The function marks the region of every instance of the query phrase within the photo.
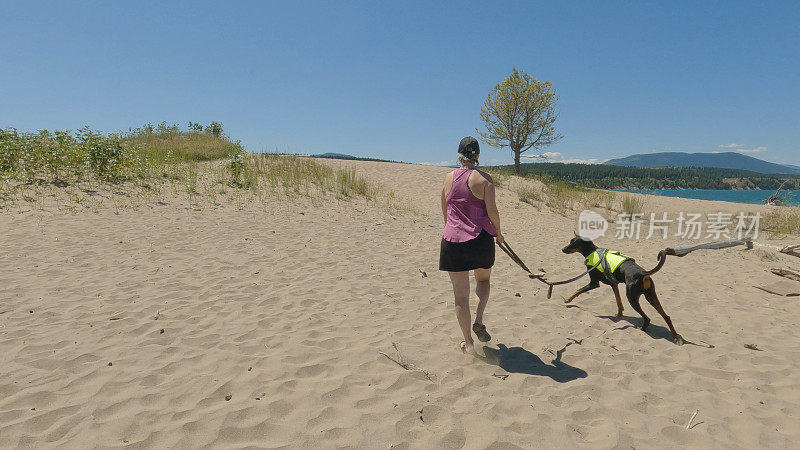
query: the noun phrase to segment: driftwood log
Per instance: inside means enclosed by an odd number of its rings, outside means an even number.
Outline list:
[[[785,203],[785,196],[781,192],[784,186],[789,180],[783,182],[775,192],[775,193],[771,195],[767,198],[763,200],[764,204],[768,205],[779,206],[783,206]]]
[[[794,245],[788,245],[781,249],[780,252],[786,254],[792,255],[793,256],[800,257],[800,244],[796,244]]]
[[[772,268],[771,272],[777,275],[797,281],[800,281],[800,271],[788,269]]]
[[[723,241],[718,241],[688,246],[683,246],[665,249],[665,254],[682,257],[696,250],[703,249],[719,249],[741,245],[746,245],[748,249],[753,249],[753,244],[752,239],[748,237],[749,238],[727,240]]]

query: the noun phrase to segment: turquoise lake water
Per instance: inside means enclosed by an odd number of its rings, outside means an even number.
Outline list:
[[[663,196],[696,199],[724,201],[751,204],[762,204],[764,199],[775,193],[771,190],[623,190],[623,192],[629,192]],[[786,191],[788,193],[786,198],[789,204],[797,205],[800,204],[800,190]]]

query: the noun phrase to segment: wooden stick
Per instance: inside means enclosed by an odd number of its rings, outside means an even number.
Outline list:
[[[397,345],[394,341],[392,344],[398,355],[403,366],[408,367],[409,367],[409,364],[406,363],[404,358]]]
[[[695,410],[695,411],[691,417],[688,423],[686,429],[689,430],[692,423],[692,422],[697,414],[698,414],[699,410]]]
[[[399,361],[393,358],[389,355],[386,353],[382,351],[378,353],[386,357],[400,366],[406,370],[411,370],[411,368],[406,364],[402,363]]]
[[[397,364],[401,367],[406,370],[417,371],[422,372],[429,381],[433,381],[431,374],[427,371],[419,368],[411,364],[406,362],[396,343],[393,342],[392,344],[397,353],[399,360],[394,358],[386,353],[381,351],[377,352],[386,357]]]
[[[780,253],[788,254],[794,256],[800,257],[800,244],[796,244],[794,245],[788,245],[778,251],[782,252]]]
[[[800,271],[788,269],[772,268],[771,272],[777,275],[797,281],[800,281]]]
[[[689,246],[684,246],[665,249],[667,255],[672,255],[682,257],[696,250],[703,249],[719,249],[742,245],[746,245],[750,250],[753,246],[751,237],[740,239],[733,239],[721,241],[717,241],[700,244]]]

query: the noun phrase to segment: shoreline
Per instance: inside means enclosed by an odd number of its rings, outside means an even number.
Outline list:
[[[795,207],[800,206],[800,190],[787,190],[785,200],[787,203],[783,205],[767,205],[763,203],[763,200],[774,194],[774,190],[736,189],[723,190],[713,189],[615,189],[614,192],[639,194],[660,197],[679,198],[704,201],[718,201],[748,205],[776,206],[777,207]]]

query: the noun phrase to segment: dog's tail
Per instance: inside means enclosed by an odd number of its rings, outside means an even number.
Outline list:
[[[658,254],[658,264],[652,269],[644,273],[644,277],[649,277],[657,272],[662,268],[666,261],[667,254],[666,250],[661,250]]]
[[[667,254],[666,250],[661,250],[658,254],[658,264],[654,268],[650,270],[645,272],[643,276],[643,286],[645,290],[649,290],[651,288],[652,284],[650,277],[661,269],[665,263]]]

